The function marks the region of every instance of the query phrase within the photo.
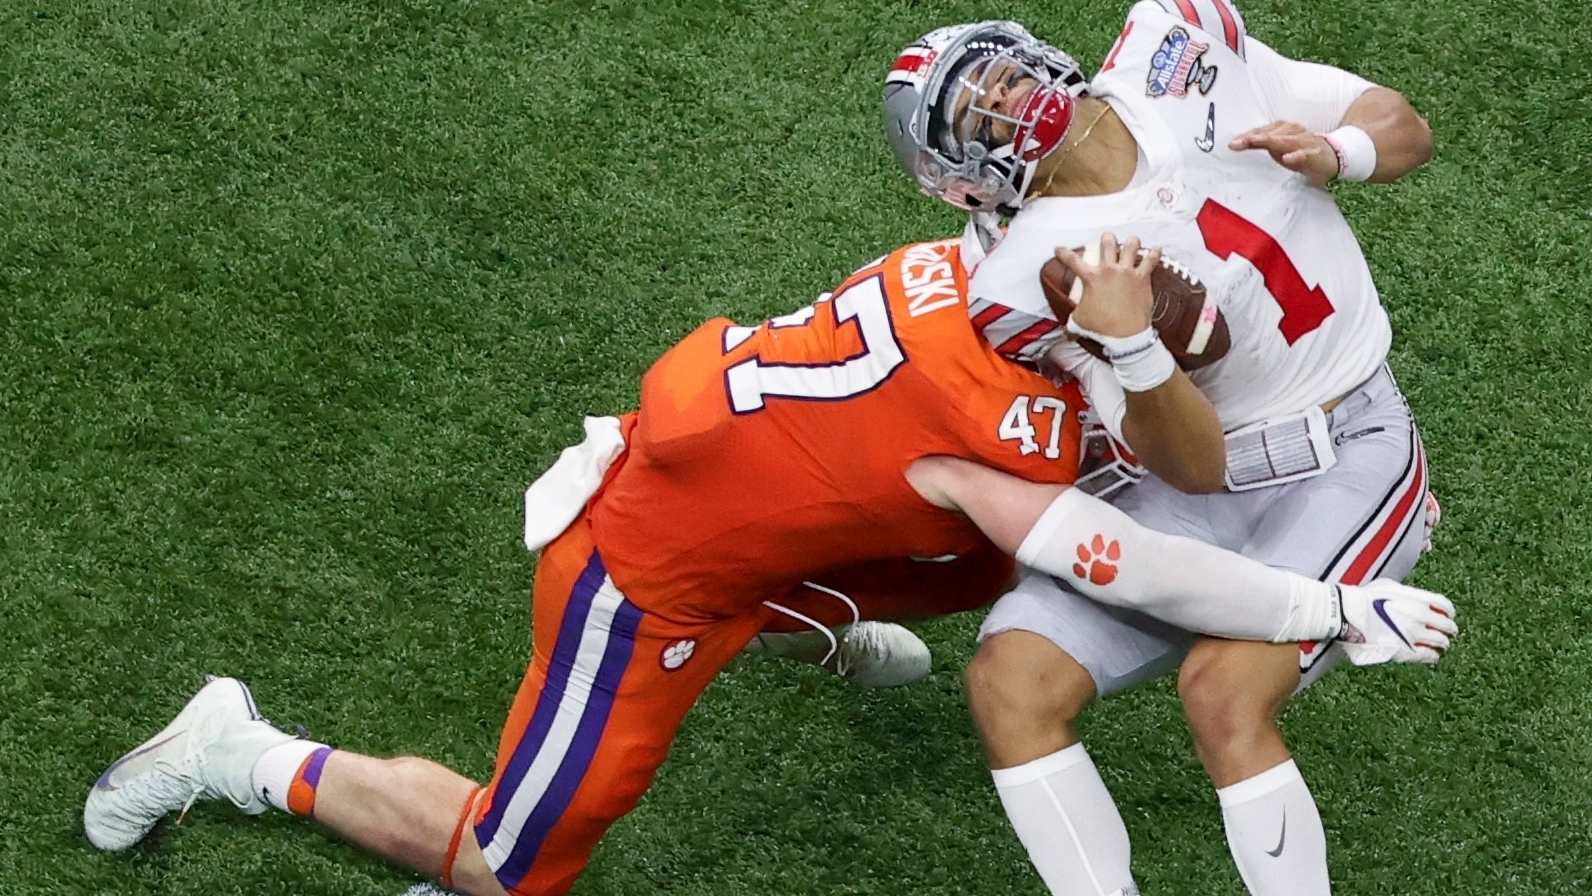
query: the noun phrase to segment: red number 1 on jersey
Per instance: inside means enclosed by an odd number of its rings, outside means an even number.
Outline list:
[[[1235,254],[1249,261],[1262,275],[1266,288],[1283,312],[1278,327],[1289,346],[1319,326],[1336,310],[1320,286],[1308,287],[1295,265],[1275,238],[1235,212],[1208,198],[1196,218],[1208,251],[1225,260]]]

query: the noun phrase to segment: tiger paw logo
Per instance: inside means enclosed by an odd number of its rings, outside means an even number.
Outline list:
[[[1108,585],[1116,578],[1118,571],[1117,563],[1122,556],[1119,541],[1113,540],[1108,543],[1101,534],[1096,534],[1091,542],[1077,545],[1078,562],[1073,564],[1073,573],[1080,579],[1085,579],[1098,586]]]
[[[697,643],[691,638],[672,642],[665,647],[660,656],[660,665],[667,671],[675,671],[682,667],[692,656]]]

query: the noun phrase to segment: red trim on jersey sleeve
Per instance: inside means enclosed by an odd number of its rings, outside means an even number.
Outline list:
[[[1224,38],[1227,45],[1236,53],[1242,54],[1240,43],[1240,36],[1235,13],[1223,0],[1209,0],[1215,7],[1222,22]]]
[[[1199,27],[1203,27],[1196,8],[1190,0],[1174,0],[1183,17],[1186,21]]]
[[[991,303],[984,309],[970,318],[976,332],[980,334],[989,326],[1011,311],[1011,309],[995,303]]]
[[[1037,339],[1054,331],[1060,326],[1056,321],[1040,320],[995,347],[997,353],[1010,357],[1017,355],[1025,348]]]
[[[1118,54],[1133,28],[1134,20],[1129,20],[1124,27],[1108,55],[1105,62],[1100,70],[1101,75],[1113,68]]]

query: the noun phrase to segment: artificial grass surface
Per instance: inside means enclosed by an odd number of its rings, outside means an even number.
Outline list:
[[[531,558],[518,544],[521,490],[579,431],[580,415],[628,409],[645,365],[706,316],[752,320],[792,309],[881,251],[958,228],[954,212],[914,195],[879,134],[878,83],[897,50],[930,26],[991,16],[1014,17],[1097,65],[1126,12],[1118,3],[515,3],[13,2],[0,11],[0,559],[0,894],[396,894],[414,881],[285,816],[248,821],[212,805],[127,857],[97,854],[81,836],[78,812],[100,768],[164,723],[210,671],[244,677],[269,715],[361,752],[418,752],[483,777],[525,659]],[[1454,595],[1467,630],[1441,667],[1337,673],[1288,710],[1286,728],[1323,809],[1339,892],[1488,896],[1574,891],[1592,884],[1587,525],[1589,450],[1588,195],[1587,35],[1578,3],[1245,3],[1250,31],[1284,52],[1347,66],[1404,91],[1433,122],[1440,156],[1401,185],[1337,190],[1369,253],[1396,327],[1393,366],[1421,422],[1446,523],[1413,581]],[[990,789],[958,684],[977,620],[962,617],[926,626],[937,669],[926,684],[865,694],[808,669],[741,659],[706,693],[649,796],[604,842],[576,894],[1041,893]],[[1145,894],[1239,894],[1212,795],[1192,756],[1171,689],[1165,683],[1103,704],[1087,718],[1086,737],[1128,821]]]

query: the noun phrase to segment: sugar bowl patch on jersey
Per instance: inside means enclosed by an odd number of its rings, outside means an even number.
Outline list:
[[[1218,66],[1204,64],[1202,58],[1211,46],[1194,39],[1187,30],[1181,27],[1173,27],[1163,39],[1160,48],[1152,57],[1147,79],[1146,94],[1151,97],[1173,96],[1180,98],[1185,97],[1191,89],[1197,89],[1201,95],[1208,94],[1215,84],[1218,74]]]

